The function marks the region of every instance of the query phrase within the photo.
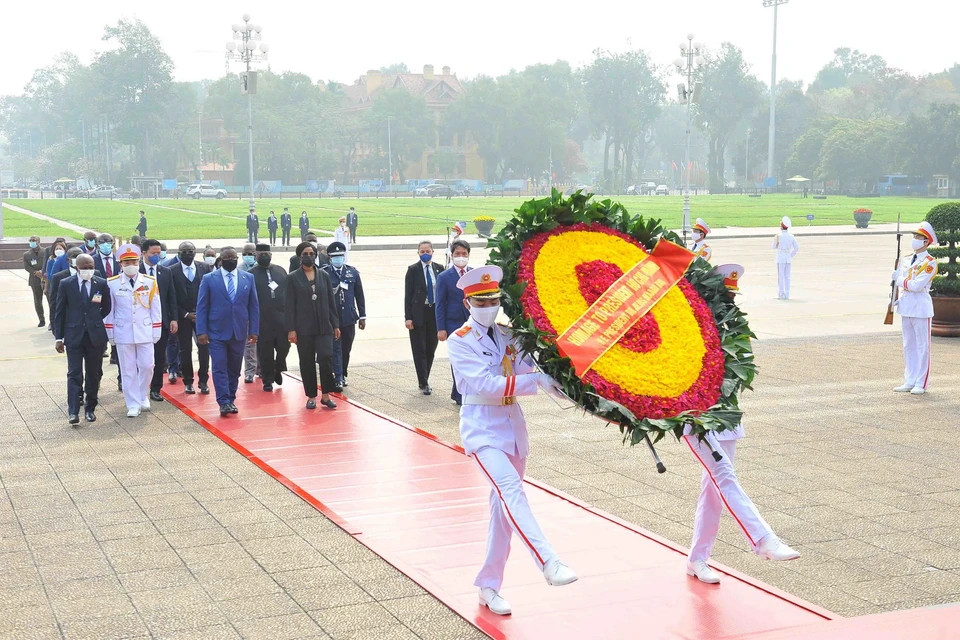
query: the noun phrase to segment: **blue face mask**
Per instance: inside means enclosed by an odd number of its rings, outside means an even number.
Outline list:
[[[430,254],[425,253],[420,255],[420,260],[425,264],[431,262],[432,258],[432,254]]]
[[[86,241],[86,246],[89,248],[94,248],[96,243],[94,239],[89,239],[87,240]]]
[[[167,252],[162,250],[160,254],[160,258],[162,259],[166,259],[167,257]]]
[[[30,241],[29,243],[29,247],[33,249],[37,248],[38,247],[38,243],[34,241]]]
[[[157,254],[153,254],[146,257],[149,264],[153,265],[157,265],[160,261],[160,255]]]
[[[246,266],[251,267],[255,264],[255,256],[247,255],[242,255],[243,261]]]
[[[104,255],[108,255],[112,253],[113,245],[109,243],[100,243],[99,248],[100,252]]]
[[[331,256],[331,264],[336,267],[344,266],[345,262],[345,256]]]

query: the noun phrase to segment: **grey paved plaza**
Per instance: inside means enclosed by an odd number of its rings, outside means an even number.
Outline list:
[[[28,288],[16,272],[0,272],[0,362],[0,638],[481,638],[472,627],[203,428],[165,402],[137,420],[128,420],[107,366],[97,423],[70,429],[65,416],[65,357],[54,354],[50,334],[36,327]],[[921,397],[891,393],[903,373],[899,331],[880,325],[891,238],[801,238],[801,252],[794,270],[794,301],[776,301],[767,240],[717,242],[714,257],[747,266],[743,304],[758,331],[756,391],[744,395],[747,437],[738,444],[737,466],[742,482],[776,532],[804,555],[792,563],[763,563],[749,553],[746,540],[726,516],[714,554],[716,560],[844,616],[960,601],[960,465],[956,464],[960,406],[960,340],[935,339],[931,393]],[[682,545],[688,545],[700,472],[689,452],[670,440],[657,445],[669,473],[657,476],[646,449],[623,447],[615,430],[541,396],[525,402],[533,443],[528,475]],[[458,442],[456,407],[447,399],[450,377],[446,360],[436,361],[432,397],[419,395],[402,326],[402,269],[415,256],[402,252],[356,252],[371,300],[368,331],[359,335],[349,391],[352,398],[452,442]]]

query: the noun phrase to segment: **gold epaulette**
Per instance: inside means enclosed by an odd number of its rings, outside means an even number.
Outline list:
[[[471,325],[466,324],[454,333],[460,337],[465,337],[472,329]]]

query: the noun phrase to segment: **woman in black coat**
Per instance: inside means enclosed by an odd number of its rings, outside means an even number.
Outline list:
[[[317,388],[317,371],[315,361],[319,362],[321,393],[321,404],[332,410],[337,406],[328,395],[336,387],[333,372],[333,341],[340,338],[339,313],[335,312],[336,307],[331,283],[327,274],[315,266],[317,252],[309,242],[302,242],[295,250],[300,259],[300,268],[288,275],[285,299],[285,319],[289,342],[297,344],[300,366],[300,371],[307,400],[306,407],[313,410],[316,406]]]

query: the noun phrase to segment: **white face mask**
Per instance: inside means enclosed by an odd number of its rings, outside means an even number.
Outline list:
[[[123,270],[124,274],[129,278],[134,278],[139,272],[139,265],[124,265]]]
[[[484,327],[491,327],[495,322],[500,309],[499,305],[488,307],[475,307],[471,305],[470,308],[470,315],[473,320]]]
[[[703,241],[704,237],[701,233],[694,233],[693,237],[696,244],[702,241]]]
[[[55,249],[54,253],[56,257],[60,257],[64,255],[65,251],[62,249],[58,249],[60,248],[56,249]]]
[[[204,258],[204,262],[209,265],[214,265],[216,261],[216,257],[212,256],[205,256]]]
[[[81,269],[83,270],[78,270],[78,274],[81,279],[85,281],[89,281],[92,277],[94,273],[94,269]]]
[[[912,238],[912,248],[914,251],[918,251],[924,248],[925,241],[917,238]]]
[[[72,268],[76,268],[76,259],[70,259],[69,262],[69,266]]]
[[[466,267],[469,261],[469,257],[463,257],[459,256],[453,258],[453,262],[455,266],[462,269]]]

